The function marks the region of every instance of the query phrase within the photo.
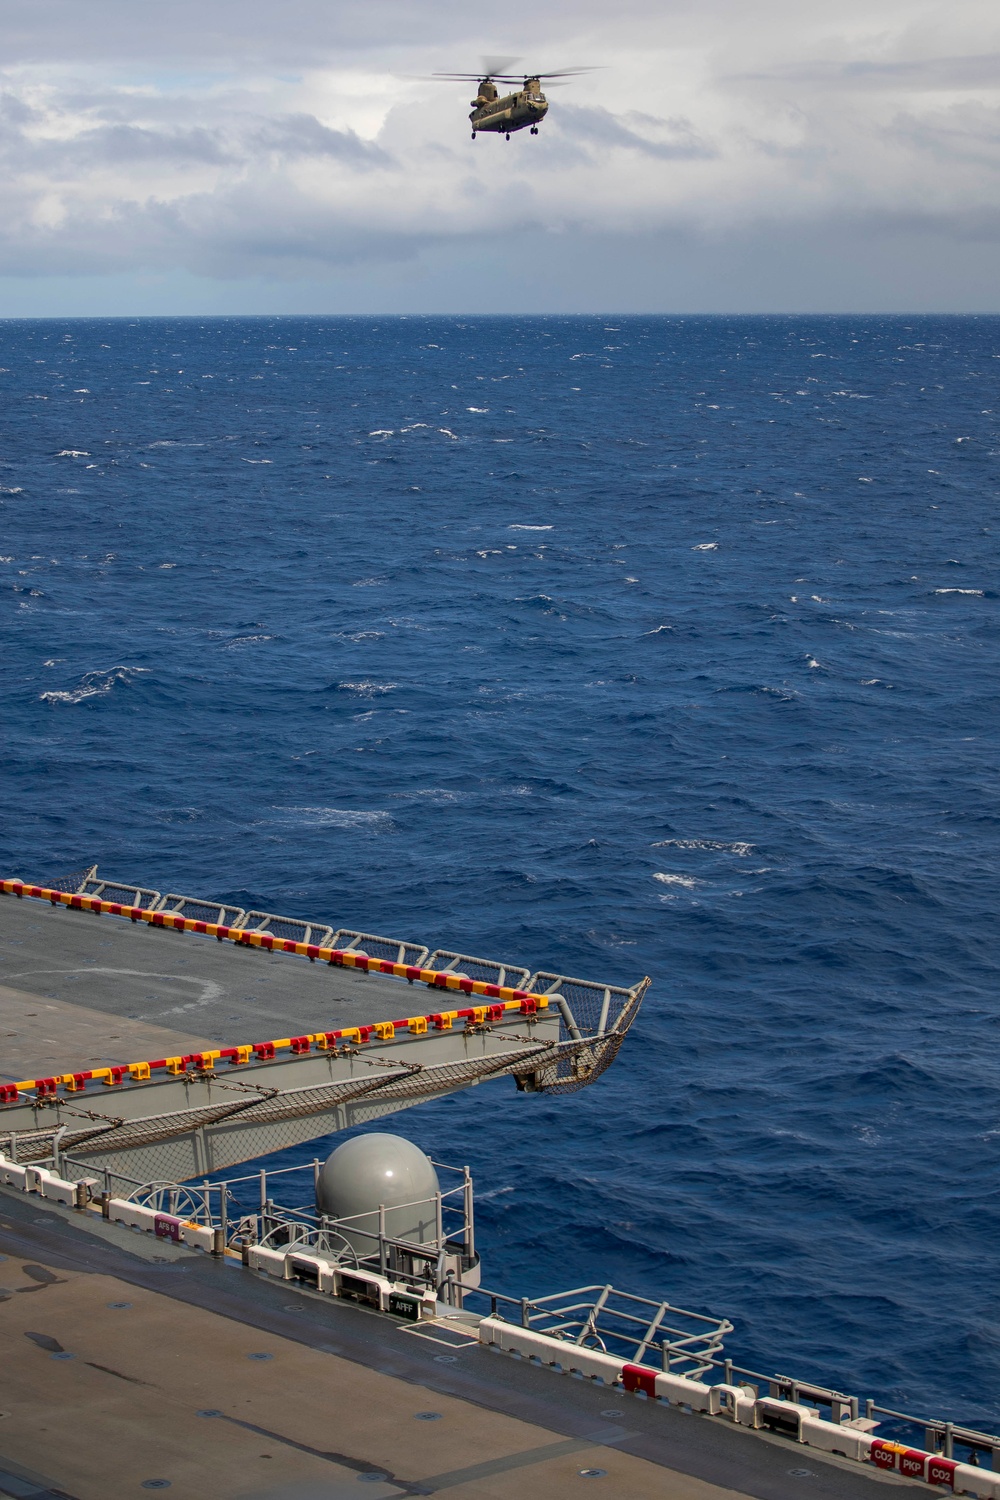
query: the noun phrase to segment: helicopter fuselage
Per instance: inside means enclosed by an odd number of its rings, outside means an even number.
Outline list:
[[[501,98],[489,99],[480,95],[473,103],[474,107],[470,117],[473,133],[490,132],[509,134],[528,127],[535,129],[548,111],[548,103],[541,91],[525,88]]]

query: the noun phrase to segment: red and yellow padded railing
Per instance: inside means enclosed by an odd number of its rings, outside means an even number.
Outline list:
[[[200,922],[176,914],[128,906],[6,879],[0,882],[0,891],[21,898],[25,896],[100,915],[108,914],[184,932],[193,932],[275,952],[287,952],[332,965],[391,975],[440,989],[487,998],[495,1003],[360,1026],[234,1046],[167,1058],[70,1073],[0,1085],[0,1103],[17,1103],[23,1093],[46,1097],[82,1091],[93,1080],[109,1086],[150,1081],[154,1072],[176,1075],[213,1072],[219,1060],[238,1067],[274,1059],[280,1050],[298,1054],[335,1051],[338,1042],[356,1045],[393,1040],[398,1030],[406,1030],[412,1036],[451,1029],[456,1019],[475,1026],[498,1020],[509,1010],[530,1016],[548,1007],[548,998],[515,988],[494,985],[455,974],[372,958],[362,953],[320,947],[222,925]]]

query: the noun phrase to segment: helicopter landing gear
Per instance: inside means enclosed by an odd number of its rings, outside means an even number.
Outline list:
[[[476,140],[477,132],[473,129],[471,137],[474,142]]]
[[[510,139],[510,133],[508,132],[506,133],[505,134],[505,138],[509,143]]]
[[[530,135],[538,135],[539,132],[537,127],[533,126],[530,129]]]

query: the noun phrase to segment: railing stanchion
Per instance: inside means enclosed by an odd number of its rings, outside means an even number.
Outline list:
[[[469,1166],[464,1167],[464,1185],[463,1201],[465,1224],[465,1250],[467,1258],[471,1261],[475,1259],[473,1184]]]

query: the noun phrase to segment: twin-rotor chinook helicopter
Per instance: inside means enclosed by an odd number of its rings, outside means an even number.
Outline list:
[[[437,79],[479,82],[477,96],[472,102],[471,124],[473,141],[480,132],[503,133],[509,142],[512,133],[527,128],[532,135],[537,135],[539,124],[549,110],[549,104],[542,91],[541,80],[560,80],[591,70],[587,69],[573,69],[556,72],[513,75],[502,72],[502,62],[497,70],[485,65],[483,74],[434,74]],[[497,83],[520,85],[515,91],[501,97]]]

